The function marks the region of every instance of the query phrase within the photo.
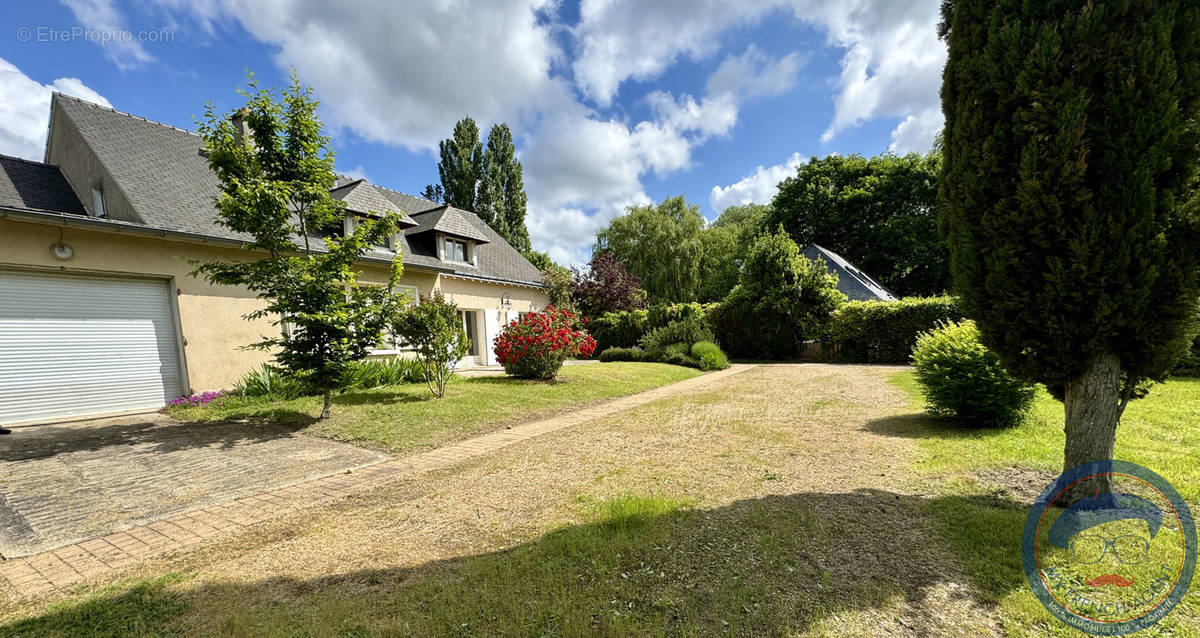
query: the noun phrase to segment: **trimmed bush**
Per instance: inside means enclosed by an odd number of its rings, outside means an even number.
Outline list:
[[[673,351],[658,359],[657,362],[685,367],[696,368],[700,368],[700,362],[689,355],[678,351]]]
[[[936,297],[910,297],[891,302],[877,301],[856,301],[847,303],[834,314],[822,339],[823,343],[833,348],[842,360],[853,362],[904,364],[908,362],[919,335],[932,330],[945,323],[961,321],[965,318],[960,306],[952,296]]]
[[[648,314],[646,310],[633,310],[629,311],[609,312],[592,319],[588,325],[589,331],[596,340],[599,348],[605,349],[614,348],[628,348],[637,346],[648,328],[647,318]]]
[[[687,356],[693,344],[702,341],[714,341],[713,333],[707,323],[695,317],[691,317],[656,328],[647,333],[641,340],[641,346],[646,351],[648,360],[657,360],[663,358],[667,353],[667,347],[676,344],[683,344],[683,349],[678,353]]]
[[[497,360],[504,366],[506,373],[520,378],[546,380],[553,380],[567,358],[578,356],[584,358],[590,357],[596,347],[596,341],[584,330],[577,328],[577,316],[572,312],[549,305],[544,312],[531,312],[518,320],[510,322],[494,340],[494,350]]]
[[[609,362],[628,361],[639,362],[644,360],[644,351],[637,347],[627,348],[613,347],[605,350],[599,355],[598,360],[602,362]]]
[[[700,369],[706,371],[722,370],[730,367],[730,363],[726,355],[716,344],[709,341],[702,341],[694,344],[691,349],[691,356],[699,362]]]
[[[978,330],[972,320],[947,325],[919,336],[912,360],[916,368],[916,378],[926,399],[927,412],[939,416],[952,416],[970,427],[1003,427],[1017,424],[1032,404],[1037,389],[1034,384],[1014,379],[1005,372],[997,355],[980,343]]]

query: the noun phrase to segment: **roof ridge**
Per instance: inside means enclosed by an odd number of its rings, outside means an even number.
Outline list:
[[[340,186],[336,186],[329,191],[331,192],[358,185],[365,182],[369,185],[372,185],[368,182],[366,182],[365,178],[359,178],[347,183]]]
[[[111,111],[111,112],[148,123],[153,124],[191,135],[200,138],[199,134],[166,123],[160,122],[126,112],[118,110],[110,106],[106,106],[85,100],[84,99],[57,91],[52,91],[52,96],[62,98],[69,99],[94,108]]]
[[[52,164],[35,160],[24,158],[17,156],[0,153],[0,159],[15,160],[25,163],[40,166],[56,168],[61,168],[56,164]]]
[[[394,193],[433,204],[435,208],[439,206],[446,205],[445,203],[439,204],[423,197],[419,197],[378,184],[367,181],[369,183],[377,188]]]

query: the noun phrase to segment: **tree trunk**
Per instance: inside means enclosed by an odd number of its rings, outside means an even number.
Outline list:
[[[319,420],[329,419],[331,412],[332,394],[330,390],[326,390],[323,395],[324,399],[324,405]]]
[[[1122,413],[1120,364],[1116,355],[1104,354],[1096,357],[1082,374],[1066,382],[1064,399],[1066,440],[1064,463],[1064,471],[1092,461],[1113,460],[1116,429]],[[1081,498],[1090,498],[1097,493],[1107,493],[1112,491],[1111,475],[1102,475],[1086,479],[1073,485],[1056,504],[1067,505]]]

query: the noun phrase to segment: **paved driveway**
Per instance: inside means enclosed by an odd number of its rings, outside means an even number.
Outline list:
[[[11,435],[0,436],[0,556],[9,558],[29,555],[199,508],[384,460],[384,454],[297,433],[293,427],[247,424],[181,424],[159,414],[94,421],[17,428]]]

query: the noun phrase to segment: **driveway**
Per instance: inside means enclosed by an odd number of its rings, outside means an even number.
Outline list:
[[[0,439],[0,556],[11,558],[35,554],[195,509],[381,461],[388,457],[379,453],[298,433],[296,427],[242,423],[220,424],[182,424],[160,414],[18,428]]]

